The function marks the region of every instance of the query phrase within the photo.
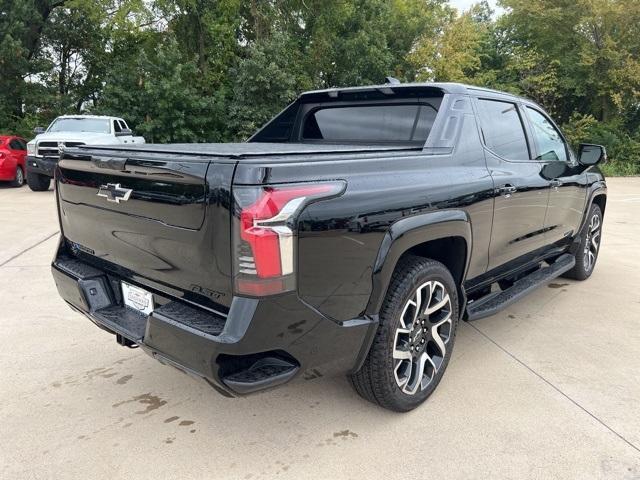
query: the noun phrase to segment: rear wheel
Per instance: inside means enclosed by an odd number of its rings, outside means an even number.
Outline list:
[[[590,208],[588,219],[582,234],[578,250],[575,255],[576,262],[574,267],[565,274],[565,277],[578,280],[584,280],[590,277],[594,269],[597,259],[601,242],[602,226],[602,213],[599,206],[595,204]]]
[[[11,184],[14,187],[21,187],[25,184],[25,179],[23,171],[21,167],[17,165],[16,170],[15,177]]]
[[[414,256],[405,256],[395,270],[380,316],[380,323],[368,355],[361,369],[350,377],[353,386],[362,397],[387,409],[404,412],[414,409],[426,400],[436,388],[443,375],[451,356],[459,314],[456,284],[447,268],[439,262]]]
[[[51,178],[45,175],[40,174],[33,172],[27,172],[27,181],[28,185],[32,191],[45,191],[49,190]]]

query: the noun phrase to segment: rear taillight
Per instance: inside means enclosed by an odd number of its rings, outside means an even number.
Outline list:
[[[295,289],[296,285],[295,265],[296,233],[296,219],[300,211],[311,202],[337,195],[344,189],[344,182],[296,184],[252,187],[234,187],[235,208],[234,223],[234,274],[235,292],[243,295],[262,296],[275,294]]]

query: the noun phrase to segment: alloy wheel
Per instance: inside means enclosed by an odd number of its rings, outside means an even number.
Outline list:
[[[22,186],[24,183],[24,175],[22,169],[18,167],[16,170],[16,184],[20,186]]]
[[[584,251],[584,261],[585,269],[588,273],[593,269],[597,257],[601,234],[601,221],[600,216],[596,212],[591,218],[587,232],[587,236]]]
[[[394,374],[397,385],[405,394],[412,395],[427,388],[437,375],[444,360],[452,332],[452,308],[450,296],[443,284],[437,281],[428,281],[418,287],[403,308],[400,319],[400,324],[395,333],[393,354],[394,364]]]

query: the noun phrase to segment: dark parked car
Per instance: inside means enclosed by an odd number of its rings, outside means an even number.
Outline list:
[[[423,402],[436,388],[451,357],[458,322],[492,315],[559,274],[583,281],[592,274],[599,250],[607,187],[597,164],[606,158],[604,147],[583,144],[576,155],[550,117],[535,103],[507,94],[463,85],[435,84],[391,84],[305,93],[245,143],[78,147],[65,149],[56,169],[56,190],[62,235],[52,269],[60,295],[75,309],[112,334],[125,346],[139,346],[160,361],[202,378],[225,395],[241,395],[282,384],[298,376],[312,377],[332,373],[348,374],[358,394],[386,408],[406,412]]]

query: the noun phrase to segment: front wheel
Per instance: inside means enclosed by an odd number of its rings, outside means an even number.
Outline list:
[[[352,385],[362,397],[387,409],[402,412],[410,411],[424,402],[436,388],[442,377],[450,359],[454,343],[459,314],[456,284],[447,268],[439,262],[415,256],[406,256],[401,260],[394,273],[380,315],[380,323],[370,350],[362,368],[350,377]]]
[[[590,209],[587,223],[581,236],[581,240],[575,256],[576,261],[575,266],[564,275],[565,277],[577,280],[584,280],[590,277],[594,269],[597,259],[601,242],[602,230],[602,213],[599,206],[595,204]]]
[[[51,178],[45,175],[40,174],[33,172],[27,171],[27,183],[32,191],[47,191],[50,186]]]

